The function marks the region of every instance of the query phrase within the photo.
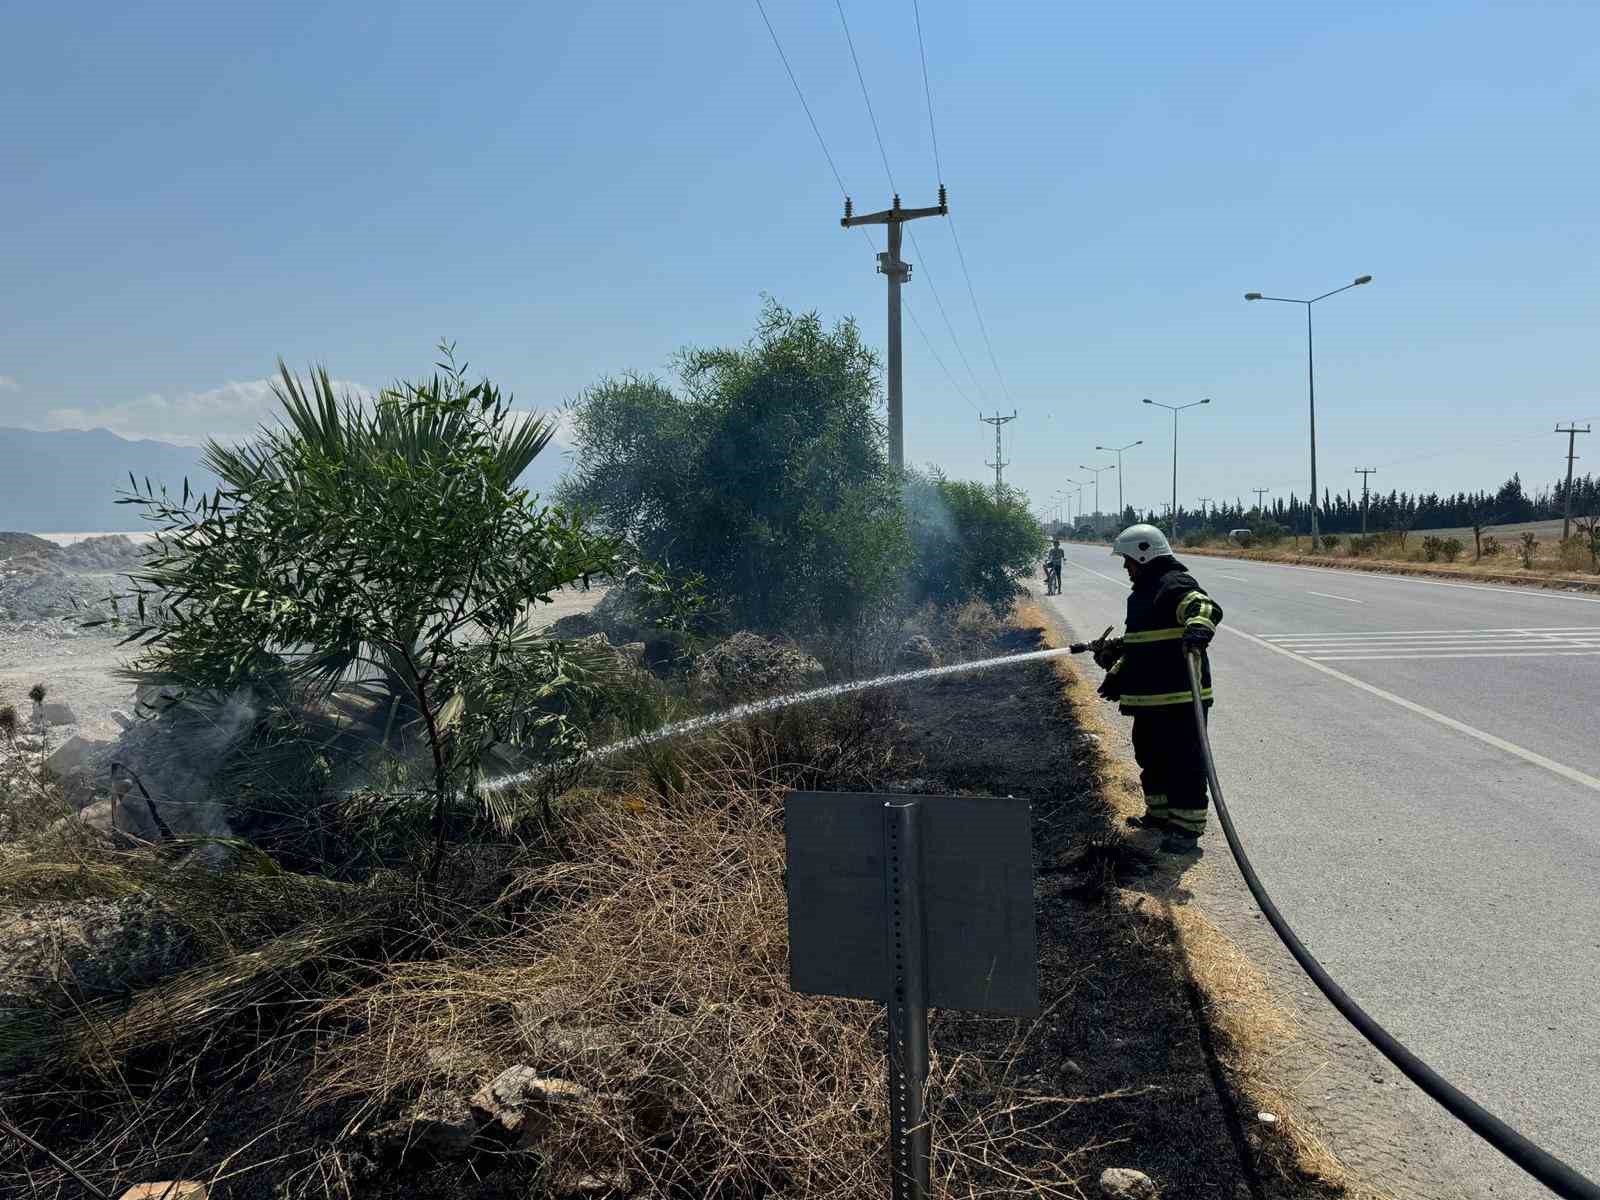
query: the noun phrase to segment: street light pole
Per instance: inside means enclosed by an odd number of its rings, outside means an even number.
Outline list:
[[[1172,496],[1171,521],[1173,542],[1178,538],[1177,474],[1178,414],[1188,408],[1211,403],[1209,398],[1179,406],[1167,405],[1147,398],[1142,401],[1146,404],[1165,408],[1173,413],[1174,432],[1173,437]]]
[[[1079,468],[1092,473],[1095,490],[1095,504],[1096,532],[1099,533],[1098,520],[1101,515],[1098,487],[1098,476],[1102,471],[1112,469],[1109,465],[1098,467],[1092,467],[1081,463]]]
[[[1356,278],[1353,282],[1310,299],[1303,299],[1268,296],[1258,292],[1245,293],[1246,301],[1264,300],[1305,305],[1307,326],[1308,376],[1308,396],[1310,423],[1311,494],[1310,518],[1312,549],[1316,550],[1318,543],[1318,508],[1320,503],[1317,488],[1313,337],[1311,305],[1343,291],[1372,282],[1372,275],[1364,275]]]
[[[1142,439],[1124,446],[1116,448],[1097,446],[1097,450],[1105,452],[1112,452],[1117,454],[1117,469],[1119,481],[1119,507],[1118,520],[1119,524],[1124,518],[1125,506],[1123,484],[1122,453],[1127,450],[1142,444]]]

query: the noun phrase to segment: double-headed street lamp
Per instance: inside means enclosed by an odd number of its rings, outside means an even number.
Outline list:
[[[1314,303],[1346,290],[1371,282],[1372,276],[1364,275],[1357,278],[1351,283],[1310,299],[1299,299],[1268,296],[1258,292],[1245,293],[1246,301],[1265,300],[1305,305],[1307,326],[1308,370],[1308,394],[1310,417],[1311,498],[1310,510],[1312,548],[1316,549],[1318,542],[1318,523],[1317,516],[1319,500],[1317,487],[1312,323],[1311,307]]]
[[[1123,489],[1122,453],[1142,443],[1142,439],[1124,446],[1115,448],[1096,445],[1098,451],[1117,453],[1118,458],[1117,465],[1119,484],[1119,507],[1118,520],[1119,524],[1124,518],[1125,508]]]
[[[1145,398],[1143,403],[1168,409],[1173,413],[1174,428],[1173,445],[1172,497],[1171,520],[1173,541],[1177,540],[1178,531],[1177,524],[1177,469],[1178,413],[1188,408],[1211,403],[1209,398],[1179,406],[1168,405]]]
[[[1095,490],[1095,532],[1099,533],[1098,521],[1101,515],[1098,488],[1098,476],[1102,471],[1112,469],[1109,465],[1098,467],[1092,467],[1081,463],[1079,468],[1092,473]]]

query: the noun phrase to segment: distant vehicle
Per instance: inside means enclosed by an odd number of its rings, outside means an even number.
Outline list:
[[[1253,537],[1253,532],[1249,529],[1234,529],[1229,532],[1228,537],[1231,542],[1241,546],[1245,546],[1249,544]]]

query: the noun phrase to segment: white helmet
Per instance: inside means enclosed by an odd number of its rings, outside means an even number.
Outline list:
[[[1147,524],[1136,524],[1129,527],[1117,536],[1112,548],[1112,555],[1130,558],[1141,564],[1147,563],[1158,557],[1171,556],[1172,550],[1165,536],[1157,527]]]

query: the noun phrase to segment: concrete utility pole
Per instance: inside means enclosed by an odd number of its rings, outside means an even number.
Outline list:
[[[1368,509],[1369,489],[1368,478],[1370,474],[1377,473],[1377,469],[1368,469],[1358,468],[1353,472],[1362,475],[1363,479],[1362,535],[1364,538],[1367,534],[1368,528]]]
[[[903,209],[898,194],[894,195],[891,209],[858,217],[852,214],[852,201],[847,197],[841,225],[846,228],[875,224],[887,225],[888,249],[877,255],[878,269],[888,280],[887,322],[888,326],[888,417],[891,464],[897,472],[904,469],[902,349],[900,284],[910,279],[912,268],[900,256],[903,222],[926,217],[948,215],[946,188],[941,184],[939,188],[939,203],[935,208]]]
[[[994,462],[985,464],[995,468],[996,475],[995,490],[997,504],[1001,497],[1003,468],[1010,463],[1003,460],[1001,427],[1005,424],[1017,418],[1016,410],[1009,416],[1002,416],[998,413],[992,418],[979,416],[980,421],[994,425],[996,444],[996,458]]]
[[[1571,520],[1573,465],[1575,461],[1575,436],[1579,433],[1588,433],[1592,430],[1588,424],[1581,429],[1577,428],[1574,420],[1566,429],[1556,426],[1555,433],[1568,433],[1569,439],[1568,468],[1567,472],[1562,541],[1565,542],[1569,534]]]
[[[1212,502],[1212,498],[1199,498],[1202,508],[1202,525],[1208,524],[1207,506]]]
[[[1266,488],[1251,489],[1257,496],[1257,511],[1264,516],[1264,509],[1263,498],[1265,493],[1271,489]]]
[[[1174,430],[1173,445],[1171,522],[1172,536],[1175,542],[1178,536],[1177,517],[1177,459],[1178,437],[1178,414],[1188,408],[1210,404],[1209,398],[1179,406],[1169,405],[1146,398],[1144,404],[1166,408],[1173,413]]]

